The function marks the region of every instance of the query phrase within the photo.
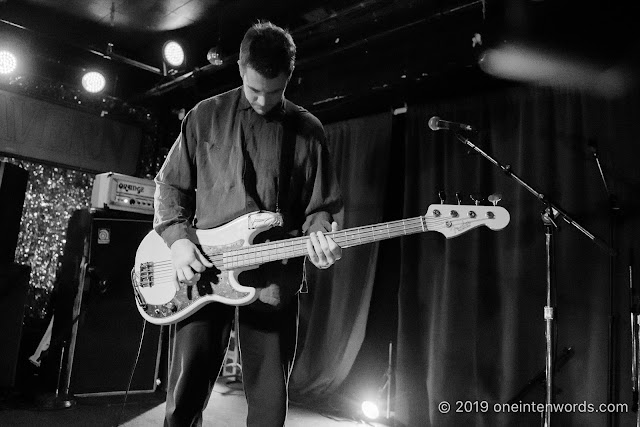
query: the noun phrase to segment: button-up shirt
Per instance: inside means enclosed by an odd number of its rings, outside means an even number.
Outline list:
[[[240,87],[199,102],[184,118],[179,135],[155,179],[156,186],[154,227],[169,246],[178,239],[187,238],[189,227],[204,229],[217,227],[246,213],[258,210],[274,211],[279,208],[285,215],[285,230],[293,234],[330,229],[330,223],[342,209],[341,195],[326,143],[324,130],[319,120],[309,112],[287,100],[265,116],[255,113]],[[279,195],[280,150],[284,132],[283,123],[295,123],[295,142],[288,194]]]

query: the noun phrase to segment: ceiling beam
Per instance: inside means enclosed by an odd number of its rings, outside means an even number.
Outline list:
[[[372,41],[380,39],[423,23],[473,7],[482,5],[484,8],[484,0],[475,0],[434,14],[387,30],[362,39],[349,44],[327,52],[319,54],[309,58],[304,58],[297,61],[297,66],[304,66],[319,60],[366,44]],[[223,65],[218,65],[208,64],[203,67],[197,67],[192,70],[177,75],[170,81],[159,84],[145,92],[134,97],[132,101],[142,100],[147,98],[164,94],[178,87],[188,80],[211,72],[218,71],[237,62],[239,56],[237,53],[223,58]],[[326,22],[356,11],[361,10],[362,5],[369,6],[375,3],[379,3],[381,0],[371,0],[368,2],[358,4],[344,9],[331,15],[317,23],[306,24],[293,30],[292,34],[299,34],[306,31],[320,23]]]
[[[110,42],[104,52],[72,42],[68,40],[64,40],[45,33],[39,32],[8,20],[0,19],[0,23],[29,33],[40,38],[45,38],[61,45],[65,45],[70,46],[76,49],[84,51],[100,57],[107,60],[112,60],[126,64],[162,76],[163,74],[161,69],[132,59],[113,52],[113,46]]]

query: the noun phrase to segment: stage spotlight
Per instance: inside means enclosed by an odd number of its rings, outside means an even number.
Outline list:
[[[388,358],[387,369],[383,377],[383,385],[375,392],[371,392],[367,395],[367,399],[362,402],[361,409],[363,415],[370,420],[374,420],[378,423],[385,425],[394,425],[392,406],[392,382],[394,377],[393,356],[393,343],[390,341],[388,349]],[[383,412],[381,415],[381,409]]]
[[[4,50],[0,50],[0,74],[11,74],[16,70],[17,66],[17,60],[15,56],[11,52]]]
[[[99,72],[95,71],[91,71],[84,74],[82,78],[82,85],[84,89],[88,92],[93,93],[97,93],[101,91],[105,88],[106,84],[106,80],[103,74]]]
[[[374,401],[367,401],[369,400],[362,402],[361,408],[364,415],[369,419],[374,420],[378,418],[380,414],[378,406]]]
[[[185,53],[182,47],[178,42],[172,40],[165,43],[163,49],[163,56],[164,60],[169,66],[174,67],[179,67],[183,65],[185,61]]]

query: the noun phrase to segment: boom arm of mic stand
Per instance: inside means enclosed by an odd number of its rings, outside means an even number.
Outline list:
[[[486,159],[499,168],[506,174],[512,178],[531,193],[544,204],[551,208],[554,217],[561,216],[563,220],[573,226],[580,231],[611,256],[616,256],[617,252],[603,240],[595,236],[570,217],[565,211],[549,200],[541,193],[537,191],[525,182],[518,176],[512,172],[510,165],[503,165],[495,159],[474,144],[467,138],[455,133],[457,139],[481,155]]]
[[[546,272],[547,297],[544,309],[545,335],[545,372],[546,376],[545,389],[545,409],[542,420],[542,427],[551,427],[551,408],[554,398],[553,378],[555,371],[553,354],[555,350],[554,336],[555,332],[555,305],[554,296],[555,292],[553,240],[553,227],[557,224],[552,220],[560,214],[566,222],[577,228],[600,246],[605,249],[611,254],[612,250],[607,244],[594,236],[568,216],[563,210],[551,202],[541,193],[537,191],[512,172],[510,165],[504,166],[465,137],[455,133],[457,139],[484,157],[525,188],[539,200],[544,203],[545,207],[542,219],[545,226]]]

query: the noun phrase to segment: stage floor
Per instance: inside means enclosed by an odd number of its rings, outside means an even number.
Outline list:
[[[80,397],[75,399],[76,404],[72,408],[62,409],[43,409],[43,404],[26,403],[14,398],[5,400],[0,407],[0,425],[4,427],[78,427],[95,426],[114,427],[119,420],[119,426],[128,427],[157,427],[162,425],[165,406],[163,393],[130,394],[123,411],[124,396]],[[241,384],[227,383],[221,380],[216,385],[204,414],[204,425],[220,427],[244,427],[247,411],[246,403]],[[291,427],[321,427],[342,426],[362,424],[362,420],[321,413],[312,409],[290,404],[286,426]],[[368,425],[378,425],[376,422]]]

